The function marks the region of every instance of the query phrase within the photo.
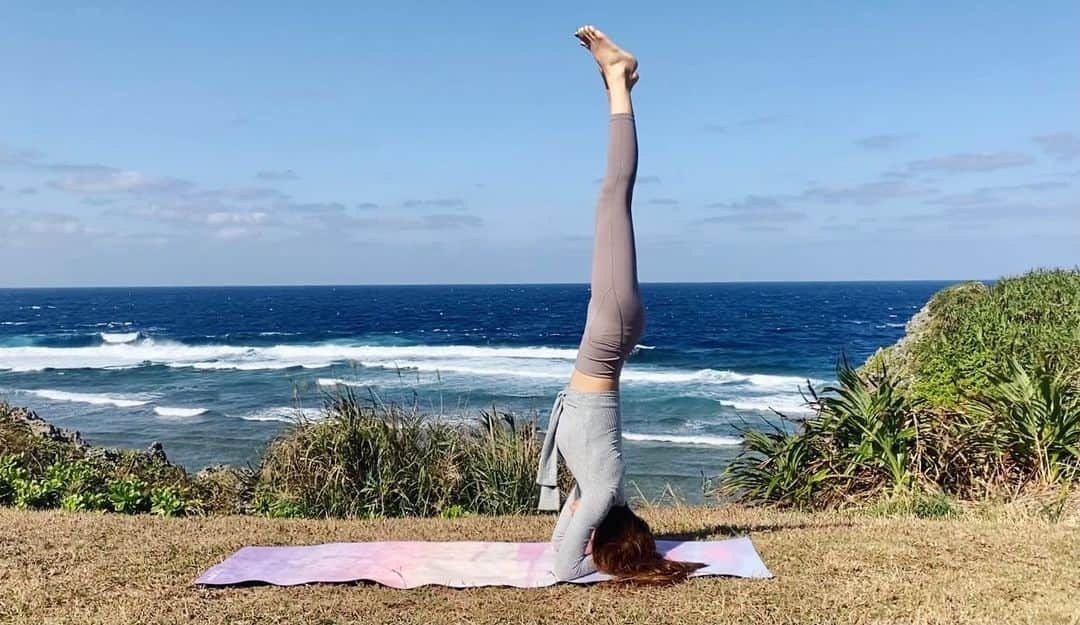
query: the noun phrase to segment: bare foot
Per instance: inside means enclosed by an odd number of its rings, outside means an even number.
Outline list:
[[[574,36],[579,39],[581,45],[589,50],[598,64],[606,85],[613,79],[624,79],[628,88],[632,87],[637,81],[639,77],[637,72],[638,62],[633,55],[617,46],[610,38],[593,26],[588,25],[580,28],[576,31]]]

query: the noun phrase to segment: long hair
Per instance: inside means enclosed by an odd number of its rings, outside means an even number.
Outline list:
[[[616,582],[644,585],[672,585],[686,580],[690,573],[706,565],[703,564],[668,560],[658,553],[654,536],[646,522],[632,512],[628,506],[613,506],[594,532],[592,551],[593,560],[600,571],[614,576]]]

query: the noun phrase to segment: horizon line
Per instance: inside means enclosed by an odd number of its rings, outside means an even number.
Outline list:
[[[501,282],[420,283],[262,283],[240,284],[235,283],[223,284],[170,284],[158,285],[142,284],[120,285],[73,285],[51,286],[0,286],[0,291],[31,290],[122,289],[141,289],[224,288],[296,288],[381,287],[457,287],[492,286],[589,286],[589,282],[523,282],[519,283]],[[641,282],[641,286],[656,285],[712,285],[763,284],[870,284],[893,283],[970,282],[992,282],[1001,278],[914,278],[910,279],[861,279],[839,280],[779,280],[677,281],[653,281]]]

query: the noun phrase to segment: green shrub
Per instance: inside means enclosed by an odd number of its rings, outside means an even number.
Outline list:
[[[17,507],[23,509],[43,509],[57,507],[62,493],[62,484],[56,478],[44,479],[29,479],[23,478],[14,480],[14,502]]]
[[[252,506],[253,513],[271,518],[295,518],[304,516],[302,507],[298,502],[284,498],[268,493],[260,493],[254,500]]]
[[[461,518],[469,515],[468,514],[461,505],[453,505],[441,511],[440,516],[441,518],[450,519]]]
[[[968,397],[985,393],[993,386],[995,373],[1009,369],[1012,359],[1028,370],[1041,366],[1053,371],[1080,371],[1080,269],[1066,270],[1034,271],[1022,276],[1001,279],[988,288],[979,283],[962,284],[939,292],[929,302],[930,321],[928,327],[915,338],[911,347],[910,370],[902,373],[910,378],[912,395],[936,407],[956,409],[962,406]]]
[[[829,476],[829,468],[812,444],[813,439],[804,432],[790,433],[779,427],[773,427],[763,431],[748,429],[742,432],[744,444],[742,453],[730,463],[720,481],[722,490],[735,495],[745,501],[803,508],[812,506],[817,489],[822,488]]]
[[[187,505],[180,490],[175,487],[158,487],[150,490],[149,501],[150,499],[150,512],[156,515],[168,517],[177,516],[184,513]]]
[[[884,370],[875,376],[861,373],[843,361],[837,371],[839,384],[826,386],[820,394],[811,386],[808,390],[816,415],[802,421],[785,420],[795,424],[795,432],[773,426],[764,431],[748,429],[743,432],[744,449],[730,464],[720,479],[720,491],[734,494],[744,501],[794,507],[823,507],[871,497],[883,490],[900,494],[912,488],[921,475],[918,462],[919,434],[925,415],[896,388],[895,379]]]
[[[1075,476],[1080,465],[1080,386],[1074,382],[1075,374],[1055,371],[1045,364],[1029,372],[1017,359],[1011,359],[1007,369],[990,377],[991,386],[969,403],[969,412],[985,420],[997,448],[1006,452],[1011,460],[1019,464],[1025,473],[1041,484],[1051,484]]]
[[[19,457],[13,454],[7,454],[0,457],[0,505],[8,505],[13,503],[15,495],[15,481],[26,478],[25,471],[19,463]]]
[[[111,503],[105,493],[85,493],[81,494],[70,494],[66,495],[61,499],[60,504],[61,508],[68,511],[94,511],[109,510],[111,507]]]
[[[127,478],[128,479],[113,480],[108,483],[108,495],[114,512],[132,514],[146,511],[148,501],[144,494],[147,484],[139,480]]]

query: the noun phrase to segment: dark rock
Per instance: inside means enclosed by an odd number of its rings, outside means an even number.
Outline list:
[[[121,455],[117,450],[101,447],[89,447],[85,453],[85,457],[90,460],[96,460],[111,464],[120,461]]]
[[[166,454],[161,443],[155,440],[148,448],[147,453],[152,460],[167,463],[168,461]]]
[[[47,440],[64,443],[68,443],[80,446],[87,446],[78,431],[59,428],[39,417],[34,411],[20,407],[12,407],[8,413],[8,417],[13,421],[21,424],[33,434]]]

